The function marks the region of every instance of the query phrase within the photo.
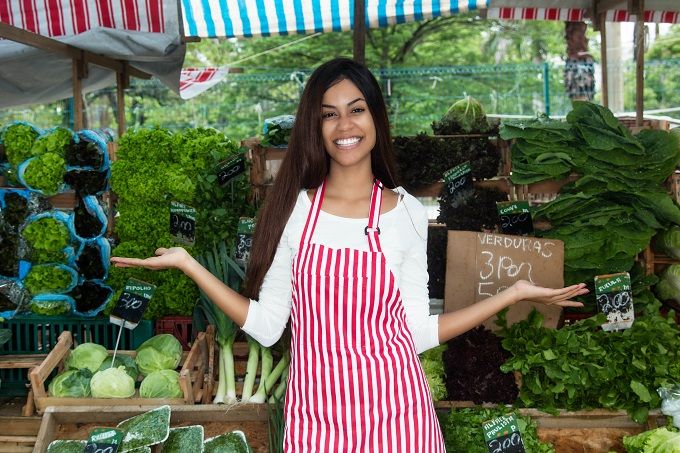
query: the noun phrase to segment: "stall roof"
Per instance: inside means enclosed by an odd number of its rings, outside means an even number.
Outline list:
[[[54,39],[77,48],[114,59],[129,62],[131,66],[156,77],[172,89],[178,92],[180,75],[185,52],[180,33],[177,0],[111,0],[94,2],[90,0],[53,0],[41,2],[18,0],[0,0],[0,22]],[[71,58],[6,39],[0,39],[0,108],[4,107],[48,102],[73,96],[73,67]],[[90,63],[86,79],[82,79],[83,92],[87,92],[116,84],[115,72]]]

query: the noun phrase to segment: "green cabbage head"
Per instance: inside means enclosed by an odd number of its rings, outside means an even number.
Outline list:
[[[145,376],[155,371],[166,369],[174,370],[179,365],[182,355],[182,348],[180,342],[173,336],[169,334],[161,334],[153,337],[146,341],[138,348],[135,360],[139,370]]]
[[[127,355],[118,354],[115,359],[115,363],[116,367],[125,366],[125,371],[135,382],[139,374],[137,366],[134,359],[131,356]],[[111,355],[104,360],[99,368],[99,371],[102,371],[112,367],[112,362],[113,356]]]
[[[89,369],[92,373],[96,373],[108,354],[106,348],[96,343],[82,343],[73,350],[72,350],[66,362],[68,369]]]
[[[133,396],[135,392],[135,381],[126,373],[124,365],[116,368],[109,368],[95,373],[92,378],[90,384],[92,397],[97,398],[127,398]]]
[[[91,396],[90,381],[93,375],[89,369],[85,368],[80,370],[67,370],[55,377],[50,383],[48,387],[48,392],[50,396],[61,398],[85,398]]]
[[[460,125],[461,129],[467,133],[484,133],[489,131],[490,127],[483,108],[479,101],[467,95],[466,97],[458,101],[451,106],[445,115],[444,118]]]
[[[675,225],[670,228],[666,230],[657,238],[656,245],[661,248],[664,253],[671,257],[675,259],[680,259],[680,226]]]
[[[140,397],[145,398],[183,398],[183,393],[180,387],[179,378],[179,373],[174,370],[165,370],[154,371],[144,378],[140,386]]]

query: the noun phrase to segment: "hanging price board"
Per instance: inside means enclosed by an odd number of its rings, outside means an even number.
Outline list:
[[[471,165],[469,161],[447,170],[444,174],[444,181],[445,183],[444,190],[448,192],[452,207],[455,208],[463,204],[473,195],[474,191],[471,170]]]
[[[171,201],[170,210],[170,234],[180,242],[189,245],[193,245],[195,242],[196,216],[196,210],[189,206],[173,201]]]
[[[489,453],[525,453],[525,448],[521,436],[515,414],[502,416],[486,422],[482,423],[485,439]]]
[[[154,285],[130,277],[126,283],[125,288],[117,301],[115,306],[110,316],[110,322],[133,330],[137,326],[146,310],[156,288]]]
[[[238,263],[245,267],[249,259],[251,247],[252,247],[252,239],[255,227],[255,219],[243,217],[239,219],[239,223],[237,231],[237,237],[235,259]]]
[[[216,171],[217,181],[220,186],[224,186],[238,176],[245,172],[246,166],[245,157],[242,155],[239,156],[230,160],[224,161],[218,164]]]
[[[500,219],[501,233],[511,235],[533,235],[534,231],[532,218],[528,202],[526,201],[515,201],[513,202],[497,202],[497,209]]]
[[[116,453],[121,443],[125,433],[122,430],[110,428],[96,428],[91,431],[85,448],[83,453]]]
[[[599,311],[605,314],[607,318],[607,322],[601,326],[604,331],[613,331],[626,329],[631,327],[634,321],[634,312],[631,282],[629,273],[628,272],[598,276],[594,278],[597,305]]]

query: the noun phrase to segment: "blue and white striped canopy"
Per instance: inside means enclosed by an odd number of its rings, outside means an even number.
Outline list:
[[[206,38],[221,37],[243,37],[300,34],[351,30],[354,19],[354,0],[181,0],[185,36]],[[455,14],[488,7],[488,0],[365,0],[366,8],[366,27],[373,28]]]

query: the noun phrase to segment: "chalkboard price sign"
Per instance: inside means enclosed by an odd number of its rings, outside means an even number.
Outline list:
[[[448,170],[444,174],[444,179],[445,185],[444,190],[446,190],[451,201],[451,205],[455,208],[463,204],[473,195],[474,191],[471,170],[471,163],[468,161]]]
[[[513,413],[508,415],[499,417],[483,423],[483,427],[485,439],[489,453],[524,453],[525,450],[519,429],[516,417]]]
[[[91,431],[84,451],[84,453],[116,453],[121,443],[125,433],[121,430],[110,428],[96,428]]]
[[[173,201],[171,201],[170,210],[170,234],[178,241],[188,245],[193,245],[195,242],[196,218],[196,210],[189,206]]]
[[[244,267],[246,266],[250,256],[250,252],[252,245],[252,239],[255,227],[255,219],[251,218],[243,217],[239,219],[239,223],[237,231],[237,239],[235,256],[235,260]]]
[[[607,322],[601,326],[604,331],[614,331],[626,329],[631,327],[634,321],[634,312],[631,282],[629,272],[597,276],[594,278],[597,306],[599,311],[603,313],[607,318]]]
[[[217,181],[220,186],[224,186],[238,176],[244,173],[246,168],[245,158],[242,154],[237,157],[220,163],[216,170]]]
[[[500,220],[501,231],[503,234],[516,235],[533,235],[534,231],[532,218],[528,202],[524,201],[518,201],[514,202],[497,202],[497,209]]]
[[[126,283],[124,291],[121,294],[110,316],[110,322],[131,329],[135,328],[141,320],[147,308],[155,290],[155,286],[146,282],[132,278],[130,278]]]

